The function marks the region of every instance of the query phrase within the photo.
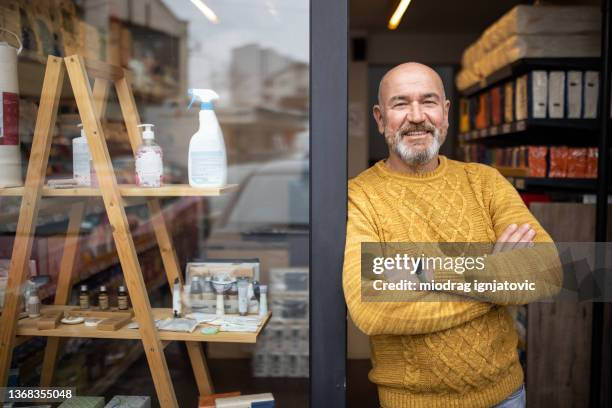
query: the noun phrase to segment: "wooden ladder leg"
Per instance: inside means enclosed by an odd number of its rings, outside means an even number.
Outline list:
[[[69,216],[69,223],[67,231],[67,235],[60,265],[60,269],[58,282],[54,300],[54,305],[66,305],[69,300],[73,277],[78,251],[79,236],[80,226],[85,213],[85,201],[73,204]],[[42,387],[47,387],[51,386],[56,363],[59,352],[64,342],[63,338],[53,337],[48,337],[43,360],[40,385]],[[98,118],[102,118],[106,110],[109,87],[109,80],[98,78],[94,80],[93,95]]]
[[[180,266],[170,234],[164,219],[159,199],[148,199],[148,207],[154,231],[161,255],[170,288],[173,288],[174,281],[178,278],[180,282],[184,283],[180,270]],[[139,114],[131,90],[129,80],[125,77],[115,82],[116,91],[126,125],[130,143],[134,152],[141,143],[142,139],[137,127],[140,123]],[[205,357],[200,342],[185,342],[200,395],[211,395],[214,390]]]
[[[85,201],[73,205],[70,211],[68,228],[60,265],[60,269],[56,292],[54,300],[54,305],[64,305],[68,302],[72,285],[73,273],[75,266],[78,252],[79,242],[79,232],[81,224],[85,211]],[[51,386],[58,354],[63,343],[63,339],[56,337],[48,337],[42,367],[40,386],[45,387]]]
[[[35,221],[38,214],[40,200],[50,151],[52,135],[55,124],[59,102],[65,71],[61,58],[48,56],[41,97],[28,167],[10,266],[3,313],[0,319],[0,386],[6,385],[10,366],[17,325],[22,284],[27,279],[28,265],[31,254],[33,239],[36,227]]]
[[[92,93],[88,81],[83,59],[78,56],[65,57],[66,66],[77,104],[78,110],[83,122],[99,183],[102,196],[113,234],[114,240],[134,310],[136,319],[139,324],[139,333],[148,362],[155,387],[161,407],[174,407],[178,408],[178,404],[164,354],[158,331],[155,325],[150,304],[134,244],[116,178],[112,169],[112,165],[102,127],[95,111]]]

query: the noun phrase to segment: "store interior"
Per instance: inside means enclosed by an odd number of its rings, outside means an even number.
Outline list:
[[[4,105],[0,149],[0,305],[4,304],[0,325],[0,345],[0,379],[13,386],[65,386],[92,398],[90,406],[102,408],[119,396],[142,396],[138,406],[212,407],[200,397],[210,394],[272,395],[277,407],[309,407],[309,342],[309,272],[309,94],[309,2],[305,0],[0,0],[0,57],[12,56],[0,77]],[[515,186],[534,215],[557,242],[607,241],[608,230],[595,203],[602,179],[597,157],[602,133],[600,114],[604,102],[597,97],[602,63],[601,1],[589,0],[511,1],[412,1],[396,29],[387,24],[399,1],[348,0],[348,174],[350,179],[387,156],[387,147],[372,116],[379,81],[387,70],[403,62],[418,61],[438,71],[451,104],[449,133],[440,153],[452,159],[484,163],[498,168]],[[610,343],[610,310],[593,302],[534,303],[514,310],[529,407],[587,407],[595,395],[610,391],[610,356],[603,345]],[[161,330],[145,343],[143,334],[176,311],[175,278],[179,278],[191,309],[195,292],[199,310],[213,311],[221,297],[228,316],[239,312],[238,280],[247,276],[255,308],[246,312],[258,325],[205,333],[206,327],[178,335]],[[215,89],[214,112],[224,136],[224,188],[191,187],[191,144],[208,101],[195,99],[191,89]],[[347,319],[347,407],[379,407],[376,388],[367,378],[371,368],[369,340]],[[136,160],[144,135],[134,125],[154,123],[154,139],[163,153],[163,187],[137,188],[144,180]],[[57,311],[79,317],[76,308],[102,312],[104,303],[120,315],[127,288],[129,316],[109,332],[57,323]],[[28,316],[24,293],[11,292],[9,275],[16,272],[32,285],[42,311],[56,307],[48,327],[38,326],[42,316]],[[229,264],[236,285],[215,298],[210,285],[196,293],[193,276],[209,281],[221,260]],[[75,153],[79,141],[89,143],[93,158],[85,159],[86,172],[78,174]],[[63,79],[53,93],[53,64],[65,65]],[[546,83],[549,99],[536,101],[538,77]],[[576,82],[580,84],[578,103],[565,100]],[[28,195],[36,205],[34,218],[21,199]],[[94,131],[105,136],[92,147]],[[5,119],[12,114],[19,126]]]

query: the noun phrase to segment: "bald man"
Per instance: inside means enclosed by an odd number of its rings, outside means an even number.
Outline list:
[[[446,98],[441,79],[433,69],[418,63],[406,63],[391,69],[380,82],[378,104],[372,108],[379,132],[385,137],[389,151],[388,158],[377,163],[349,182],[349,206],[343,278],[344,292],[349,312],[357,327],[370,337],[373,368],[368,378],[378,386],[380,404],[385,408],[424,408],[525,407],[523,373],[517,354],[518,337],[506,305],[527,303],[535,298],[505,293],[486,293],[476,299],[449,293],[448,302],[432,301],[407,302],[361,301],[363,280],[361,274],[361,244],[368,242],[397,242],[416,243],[461,242],[491,243],[495,248],[487,269],[502,276],[520,271],[521,277],[544,276],[541,287],[546,289],[560,285],[560,269],[558,265],[537,275],[531,262],[522,263],[524,256],[512,259],[512,270],[498,266],[501,254],[520,254],[513,249],[524,248],[534,242],[552,242],[551,238],[527,209],[517,192],[497,170],[485,165],[451,160],[438,153],[447,136],[450,102]],[[442,271],[417,271],[419,281],[439,280]],[[557,254],[544,251],[537,259],[553,258]],[[466,274],[451,279],[465,281],[476,277]]]

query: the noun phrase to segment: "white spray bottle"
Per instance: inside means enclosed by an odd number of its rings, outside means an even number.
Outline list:
[[[219,98],[216,92],[206,89],[190,89],[189,93],[192,97],[189,109],[196,99],[200,99],[199,126],[198,131],[192,136],[189,147],[188,170],[189,184],[193,187],[220,187],[226,185],[227,181],[227,161],[225,145],[223,135],[216,116],[213,109],[212,101]]]

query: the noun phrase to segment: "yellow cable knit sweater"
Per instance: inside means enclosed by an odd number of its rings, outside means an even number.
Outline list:
[[[368,377],[378,386],[382,408],[473,408],[494,406],[520,387],[524,377],[516,350],[518,339],[513,322],[504,304],[526,303],[534,298],[507,298],[475,299],[447,302],[361,302],[361,242],[494,242],[509,225],[528,223],[537,231],[535,242],[553,242],[528,210],[514,188],[497,170],[481,164],[456,162],[440,155],[438,167],[430,174],[408,175],[393,171],[382,161],[349,182],[349,211],[343,277],[344,292],[351,317],[360,329],[370,336],[373,368]],[[543,248],[542,263],[533,259],[516,268],[516,262],[521,262],[519,251],[505,252],[486,268],[503,277],[510,270],[503,265],[514,264],[513,273],[541,277],[539,296],[552,295],[561,284],[561,272],[558,263],[548,270],[544,265],[557,255]],[[440,271],[439,277],[467,280],[470,276],[449,276]],[[547,269],[545,274],[536,275],[536,268]]]

